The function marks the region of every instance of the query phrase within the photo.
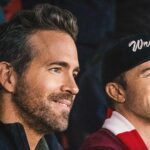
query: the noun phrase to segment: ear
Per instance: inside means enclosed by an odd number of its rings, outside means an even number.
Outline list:
[[[0,83],[3,88],[7,91],[11,93],[13,93],[15,89],[16,81],[17,77],[16,76],[15,70],[14,72],[13,68],[9,63],[5,62],[0,62]]]
[[[107,94],[110,95],[108,96],[117,102],[122,103],[126,102],[125,101],[125,92],[123,88],[120,84],[113,82],[111,82],[107,84],[105,89]]]

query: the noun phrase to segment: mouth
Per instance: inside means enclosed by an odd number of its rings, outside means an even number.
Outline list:
[[[54,102],[62,106],[70,109],[72,105],[72,102],[71,101],[66,99],[61,99],[63,100],[55,101]]]

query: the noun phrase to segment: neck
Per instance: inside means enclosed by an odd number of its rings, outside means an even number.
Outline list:
[[[150,120],[146,120],[146,119],[136,115],[135,113],[128,111],[126,111],[123,107],[119,108],[121,107],[117,107],[116,110],[118,112],[124,116],[128,121],[130,121],[135,128],[138,132],[143,140],[145,144],[148,148],[149,150],[150,148],[150,140],[149,142],[150,136]]]
[[[29,127],[24,121],[24,120],[21,116],[16,105],[12,102],[12,101],[10,97],[12,97],[8,94],[9,95],[2,96],[0,108],[0,120],[4,123],[15,123],[17,122],[23,125],[26,135],[27,139],[30,149],[31,150],[35,150],[35,148],[39,141],[42,137],[44,135],[39,134],[34,130]]]
[[[150,149],[150,140],[149,142],[150,136],[150,124],[146,124],[148,125],[143,125],[143,127],[141,126],[137,127],[137,130],[140,135],[142,138],[145,144],[147,145],[148,149]]]
[[[25,130],[29,145],[30,149],[31,150],[35,150],[36,147],[38,143],[42,137],[42,135],[38,134],[32,129],[27,126],[25,126]]]

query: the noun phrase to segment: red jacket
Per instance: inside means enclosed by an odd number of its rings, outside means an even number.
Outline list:
[[[82,145],[79,150],[128,150],[126,146],[112,133],[109,130],[105,129],[101,129],[99,130],[93,134],[88,137]]]

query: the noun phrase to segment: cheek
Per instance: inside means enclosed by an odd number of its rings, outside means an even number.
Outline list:
[[[62,77],[62,75],[57,74],[53,74],[49,72],[48,72],[48,71],[44,69],[46,68],[40,70],[38,71],[39,72],[35,71],[31,73],[27,73],[29,74],[26,76],[26,81],[30,86],[33,90],[37,90],[41,91],[45,93],[46,92],[52,92],[57,90],[57,91],[59,90],[63,83],[64,77]]]
[[[60,89],[62,82],[61,80],[48,77],[49,78],[45,77],[43,78],[39,78],[37,79],[35,84],[35,88],[39,88],[41,91],[45,91],[49,92],[56,91],[60,90]]]
[[[140,83],[136,83],[133,85],[128,85],[126,93],[126,97],[127,95],[126,99],[131,99],[131,101],[134,101],[132,99],[136,99],[140,101],[148,98],[150,94],[150,87],[147,83],[139,82]]]

